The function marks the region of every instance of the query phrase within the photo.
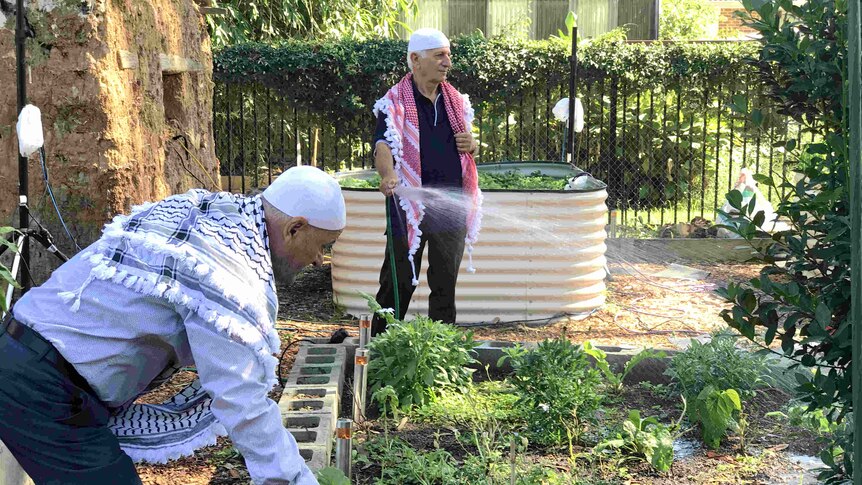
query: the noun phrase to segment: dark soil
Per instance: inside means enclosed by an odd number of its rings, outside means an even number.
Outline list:
[[[785,405],[789,397],[783,391],[769,389],[759,391],[757,397],[748,401],[747,406],[752,429],[745,451],[741,450],[739,438],[727,439],[718,450],[712,451],[702,447],[700,432],[683,421],[684,437],[696,447],[689,457],[676,460],[668,473],[656,473],[647,463],[632,460],[622,463],[604,463],[577,458],[578,475],[584,479],[594,479],[597,483],[650,484],[665,485],[695,483],[726,484],[769,484],[788,483],[786,474],[794,471],[796,467],[787,456],[787,452],[809,455],[815,454],[819,449],[815,435],[803,429],[786,426],[772,418],[765,418],[764,414]],[[619,422],[632,410],[640,410],[642,417],[654,416],[664,423],[676,422],[682,412],[681,401],[667,397],[666,389],[650,389],[640,386],[628,386],[621,395],[605,401],[605,411],[599,415],[600,427]],[[394,429],[395,423],[390,423],[389,436],[399,438],[419,450],[431,451],[438,447],[448,451],[458,462],[477,451],[472,445],[458,440],[450,427],[424,423],[407,422],[399,429]],[[531,446],[524,457],[527,461],[541,464],[562,471],[571,471],[571,464],[566,449],[544,450]],[[371,484],[381,473],[380,467],[373,464],[355,468],[356,483]],[[384,426],[379,422],[368,422],[359,435],[378,438],[384,435]],[[576,446],[575,452],[589,452],[588,448]],[[628,476],[620,476],[621,467],[628,469]],[[604,428],[606,433],[613,434],[614,430]],[[592,435],[593,440],[602,438]]]
[[[703,288],[693,287],[694,293],[676,291],[693,289],[678,282],[651,279],[636,275],[617,275],[609,284],[609,305],[587,320],[552,324],[540,327],[514,326],[476,330],[476,338],[512,341],[536,341],[565,334],[575,341],[590,339],[601,344],[623,344],[673,348],[671,337],[701,336],[724,325],[717,313],[725,306],[710,292],[717,285],[748,279],[757,274],[759,267],[748,265],[694,265],[711,273]],[[781,483],[780,474],[794,469],[786,453],[814,455],[820,450],[816,436],[806,430],[790,427],[777,419],[764,417],[767,412],[782,409],[790,399],[782,390],[761,390],[746,406],[751,429],[746,439],[746,455],[741,453],[739,439],[728,440],[716,453],[699,447],[691,457],[676,461],[669,474],[656,474],[644,463],[577,463],[585,474],[614,483],[649,484],[706,483]],[[299,338],[327,337],[341,327],[356,335],[356,322],[346,318],[333,302],[329,264],[308,269],[289,288],[279,288],[279,326],[284,353],[281,368],[285,375],[292,365]],[[139,465],[138,469],[144,484],[182,485],[211,484],[248,484],[249,476],[242,459],[226,437],[216,445],[199,450],[194,456],[163,465]],[[681,412],[680,401],[665,397],[662,391],[629,384],[621,398],[607,404],[602,426],[621,421],[634,408],[644,416],[654,415],[666,423],[677,420]],[[435,442],[459,459],[476,450],[458,443],[451,431],[426,424],[407,422],[403,428],[393,433],[420,449],[432,450]],[[563,471],[570,468],[568,453],[564,450],[551,451],[529,450],[525,458]],[[170,382],[140,400],[147,402],[160,402],[186,385],[194,376],[194,372],[180,372]],[[351,371],[347,370],[340,415],[352,415]],[[367,469],[355,468],[361,483],[372,483],[371,477],[379,476],[379,468],[373,466]],[[360,428],[368,436],[381,434],[384,430],[378,421],[370,421]],[[700,432],[692,428],[683,437],[699,443]],[[625,466],[633,478],[619,479],[619,466]],[[270,396],[276,401],[280,398],[281,389],[278,385]],[[656,269],[648,265],[638,265],[645,274]],[[376,410],[368,409],[368,418],[377,418]],[[476,380],[486,378],[484,372],[475,372]]]

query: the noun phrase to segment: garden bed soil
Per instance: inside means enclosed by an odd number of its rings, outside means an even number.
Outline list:
[[[740,264],[689,265],[711,273],[704,281],[686,281],[654,278],[650,276],[664,268],[660,265],[638,264],[636,270],[614,275],[608,283],[608,305],[582,321],[562,321],[539,327],[523,325],[475,329],[475,338],[508,341],[539,341],[564,334],[576,342],[591,340],[602,345],[620,344],[644,347],[677,348],[687,338],[707,335],[726,326],[718,314],[727,305],[711,292],[720,285],[748,280],[758,274],[760,266]],[[810,433],[765,416],[766,412],[782,408],[789,398],[781,390],[760,390],[747,409],[753,431],[749,437],[751,457],[738,458],[737,443],[731,440],[716,453],[698,449],[691,457],[676,461],[670,474],[658,476],[645,465],[627,464],[633,479],[625,483],[675,484],[680,483],[778,483],[772,479],[794,468],[787,453],[813,455],[819,450],[815,436]],[[289,288],[279,288],[279,330],[286,353],[280,367],[285,374],[289,371],[298,346],[289,344],[297,339],[327,337],[341,327],[356,335],[357,323],[332,302],[330,267],[327,261],[322,267],[305,270]],[[193,456],[162,465],[144,464],[137,466],[143,483],[156,485],[245,484],[251,480],[242,459],[227,438],[220,438],[216,445],[203,448]],[[652,409],[666,422],[679,416],[679,404],[641,386],[628,386],[619,410],[638,409],[649,415]],[[139,402],[160,402],[174,394],[194,378],[194,372],[181,371],[165,385],[141,398]],[[432,449],[436,428],[427,424],[408,423],[399,436],[426,449]],[[542,462],[563,470],[569,466],[567,453],[541,456]],[[458,443],[442,435],[440,445],[460,458],[465,452]],[[341,415],[350,415],[351,396],[346,382]],[[378,423],[372,421],[368,432],[383,432]],[[278,401],[282,388],[277,385],[270,396]],[[373,470],[360,471],[360,476],[372,476]],[[700,437],[690,431],[686,437],[696,440]],[[528,453],[530,459],[539,460],[539,456]]]
[[[618,466],[610,463],[601,464],[581,458],[577,459],[578,475],[583,479],[603,483],[671,485],[688,483],[731,484],[772,484],[787,483],[788,474],[798,477],[803,470],[790,459],[790,455],[812,455],[818,450],[816,438],[810,431],[790,426],[764,414],[785,405],[789,396],[782,391],[774,389],[759,390],[757,396],[749,401],[746,409],[752,430],[745,452],[741,453],[739,439],[732,437],[724,441],[718,450],[712,451],[702,446],[700,432],[691,428],[682,436],[686,441],[695,445],[690,455],[682,459],[676,459],[669,473],[656,473],[646,462],[630,461],[625,464],[629,477],[620,476]],[[606,404],[602,422],[618,422],[632,410],[640,410],[643,416],[656,416],[661,422],[669,423],[678,419],[682,410],[679,401],[666,397],[666,389],[651,389],[641,386],[628,386],[620,397]],[[423,423],[408,422],[399,430],[393,429],[394,423],[390,424],[389,435],[405,441],[418,450],[431,451],[438,447],[447,451],[457,460],[462,460],[477,449],[459,441],[449,427]],[[523,457],[529,463],[536,463],[560,472],[571,471],[571,465],[566,449],[549,452],[531,446]],[[354,467],[357,484],[374,484],[374,478],[380,476],[380,466]],[[364,427],[364,436],[382,437],[385,428],[377,421]],[[589,451],[578,446],[575,453]],[[792,483],[800,483],[798,478]]]

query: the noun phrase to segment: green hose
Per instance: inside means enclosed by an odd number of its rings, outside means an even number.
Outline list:
[[[390,202],[387,197],[386,204],[387,241],[388,250],[390,259],[390,263],[392,275],[392,281],[394,292],[395,318],[400,320],[400,289],[398,285],[396,262],[393,245],[392,226],[390,212]]]

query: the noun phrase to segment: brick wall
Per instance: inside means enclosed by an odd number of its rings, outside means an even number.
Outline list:
[[[756,30],[744,25],[742,20],[735,12],[744,12],[744,8],[734,8],[720,8],[719,23],[718,29],[720,37],[740,37],[756,33]]]

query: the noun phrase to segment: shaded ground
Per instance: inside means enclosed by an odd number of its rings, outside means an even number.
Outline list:
[[[727,305],[711,292],[720,285],[747,280],[758,274],[760,266],[739,264],[689,265],[710,273],[701,282],[656,278],[651,275],[663,269],[660,265],[639,264],[633,267],[612,267],[613,278],[608,283],[608,305],[581,321],[561,321],[538,327],[519,325],[475,330],[476,338],[512,341],[537,341],[565,334],[575,341],[591,340],[598,343],[675,348],[685,339],[705,335],[727,327],[718,314]],[[659,476],[636,464],[627,465],[637,479],[628,483],[672,484],[677,483],[784,483],[777,476],[794,468],[784,453],[814,454],[819,449],[813,436],[804,430],[791,428],[763,414],[782,407],[790,397],[776,390],[762,391],[753,401],[749,410],[753,431],[747,438],[753,457],[737,456],[739,444],[732,441],[716,454],[697,449],[693,456],[676,463],[671,475]],[[356,322],[348,318],[333,303],[329,268],[329,264],[303,272],[291,287],[279,289],[279,327],[285,354],[281,366],[283,374],[290,370],[297,345],[290,345],[301,337],[327,337],[340,327],[356,334]],[[166,485],[205,484],[249,484],[249,476],[242,459],[225,437],[217,445],[204,448],[194,456],[164,465],[142,465],[138,467],[143,483]],[[618,411],[627,413],[627,409],[653,410],[666,421],[678,417],[678,403],[666,399],[659,393],[636,386],[630,386]],[[159,402],[183,387],[195,374],[191,372],[181,372],[163,387],[141,399],[147,402]],[[406,440],[421,444],[438,431],[427,426],[410,423],[401,433]],[[568,468],[568,454],[540,458],[560,470]],[[464,449],[453,441],[450,452],[463,457]],[[278,401],[282,389],[277,386],[270,397]],[[369,477],[373,469],[362,473]],[[692,440],[699,437],[689,432]]]

